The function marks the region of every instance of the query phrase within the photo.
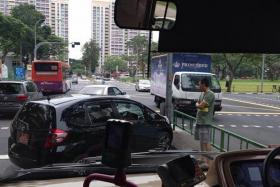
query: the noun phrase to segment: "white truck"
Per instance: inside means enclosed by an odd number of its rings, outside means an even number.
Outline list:
[[[215,74],[210,73],[211,69],[211,56],[207,55],[176,53],[172,54],[172,75],[168,76],[172,78],[172,100],[174,108],[183,112],[190,114],[196,114],[196,109],[195,104],[201,94],[198,84],[199,80],[205,77],[209,79],[210,83],[210,88],[215,94],[215,106],[214,110],[219,112],[222,108],[222,97],[221,88],[218,80]],[[166,84],[168,55],[163,55],[161,56],[157,56],[152,58],[151,65],[151,94],[155,96],[154,100],[158,108],[162,102],[165,102],[166,92]]]

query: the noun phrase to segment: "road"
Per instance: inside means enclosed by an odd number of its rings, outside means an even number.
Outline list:
[[[278,136],[280,132],[280,100],[279,95],[274,94],[268,95],[244,94],[223,94],[223,109],[221,112],[217,112],[214,118],[216,124],[221,127],[227,129],[240,135],[264,144],[280,144]],[[159,109],[154,106],[153,97],[150,93],[144,92],[136,92],[135,89],[134,84],[115,81],[110,81],[105,84],[115,85],[131,96],[131,98],[142,103],[159,112]],[[9,135],[9,126],[11,122],[11,119],[0,118],[0,162],[2,166],[2,170],[6,167],[11,166],[7,156],[7,139]],[[80,80],[78,85],[73,85],[71,93],[76,92],[84,86],[91,83],[89,82]]]

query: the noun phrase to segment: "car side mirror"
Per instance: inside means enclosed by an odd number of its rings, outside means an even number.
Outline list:
[[[122,95],[126,95],[126,92],[122,92]]]
[[[121,28],[131,29],[150,30],[168,30],[172,29],[175,24],[177,14],[177,10],[176,5],[172,2],[168,1],[152,0],[116,0],[115,7],[115,23]]]

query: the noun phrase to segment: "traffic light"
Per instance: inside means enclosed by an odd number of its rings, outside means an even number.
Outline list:
[[[71,44],[72,48],[75,48],[75,45],[80,45],[80,42],[72,42]]]

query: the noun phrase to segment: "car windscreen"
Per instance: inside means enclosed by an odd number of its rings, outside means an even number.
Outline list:
[[[103,95],[104,93],[104,88],[100,87],[86,87],[82,89],[78,92],[81,94],[92,95]]]
[[[24,105],[19,114],[17,118],[17,121],[20,121],[28,125],[30,129],[49,129],[51,125],[52,126],[55,125],[56,118],[55,109],[51,106],[42,104],[34,103],[29,103],[25,105]]]
[[[182,90],[187,91],[199,92],[201,91],[199,87],[199,81],[203,79],[203,78],[207,78],[209,80],[210,84],[209,86],[212,91],[216,92],[220,92],[221,90],[221,88],[219,82],[216,77],[217,76],[212,75],[196,74],[182,74],[181,77],[181,82]]]
[[[58,70],[58,64],[56,63],[36,63],[35,66],[35,70],[38,72],[57,72]]]
[[[139,80],[140,85],[141,84],[145,84],[149,85],[150,83],[150,81],[148,80]]]
[[[0,83],[0,94],[20,94],[24,93],[23,86],[22,84],[18,83]]]

